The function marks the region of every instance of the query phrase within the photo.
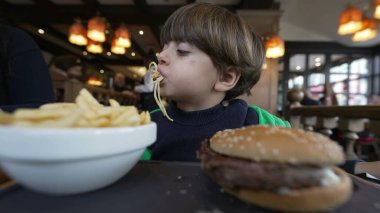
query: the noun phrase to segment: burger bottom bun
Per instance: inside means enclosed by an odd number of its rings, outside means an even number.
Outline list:
[[[288,212],[310,212],[327,211],[335,208],[347,201],[350,197],[352,193],[352,182],[348,175],[343,171],[335,167],[335,171],[341,179],[341,183],[328,187],[315,187],[304,189],[290,190],[288,194],[282,195],[264,191],[257,191],[245,189],[226,189],[224,190],[244,201],[250,203],[266,208]]]

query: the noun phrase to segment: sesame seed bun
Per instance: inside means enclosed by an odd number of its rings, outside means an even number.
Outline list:
[[[277,210],[289,212],[323,212],[331,210],[344,203],[350,198],[352,191],[352,185],[351,180],[345,172],[335,167],[335,173],[338,174],[341,180],[340,182],[329,187],[315,187],[295,190],[291,190],[286,194],[281,194],[265,191],[257,191],[246,189],[237,189],[233,190],[224,188],[226,189],[224,190],[233,195],[246,202],[255,204],[262,207]]]
[[[213,151],[231,159],[236,158],[248,160],[257,165],[263,162],[263,166],[267,163],[289,164],[294,165],[299,168],[305,168],[326,169],[332,176],[323,176],[320,181],[320,185],[314,185],[297,188],[284,187],[274,191],[250,188],[243,185],[235,185],[235,188],[231,189],[228,184],[222,186],[226,191],[244,201],[266,208],[289,212],[312,212],[327,211],[333,209],[347,201],[350,197],[352,193],[352,184],[349,175],[334,165],[343,163],[345,159],[342,148],[336,143],[323,135],[313,132],[290,128],[271,126],[250,126],[238,129],[221,131],[215,134],[210,140],[210,147]],[[329,177],[334,177],[334,181],[327,185],[322,183]],[[269,180],[287,177],[280,176],[273,178],[267,178]],[[251,173],[247,172],[247,174],[260,175],[252,170]],[[302,172],[302,169],[291,172]],[[271,184],[268,180],[267,184]]]
[[[342,164],[345,159],[342,149],[339,145],[325,136],[318,133],[298,129],[272,126],[249,126],[238,129],[219,131],[210,139],[210,146],[212,150],[223,155],[256,161],[256,162],[265,161],[280,163],[287,163],[296,165],[303,164],[319,165],[324,166]]]

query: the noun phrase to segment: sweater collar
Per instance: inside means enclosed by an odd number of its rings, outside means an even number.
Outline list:
[[[236,105],[238,105],[242,104],[247,105],[243,100],[235,99],[237,100],[233,100],[226,102],[225,101],[216,105],[215,106],[208,109],[197,111],[192,111],[190,112],[184,111],[178,108],[175,103],[171,102],[169,105],[168,110],[168,114],[174,118],[174,122],[179,123],[185,125],[203,125],[212,122],[216,120],[222,116],[225,116],[225,112],[229,111],[236,107]]]

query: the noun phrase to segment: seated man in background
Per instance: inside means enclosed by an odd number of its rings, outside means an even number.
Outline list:
[[[32,38],[28,34],[21,30],[13,27],[2,25],[0,23],[0,109],[6,111],[11,112],[18,108],[36,108],[43,104],[56,101],[55,100],[52,83],[49,73],[47,65],[44,60],[39,48]]]
[[[123,74],[119,72],[114,75],[113,83],[113,87],[114,91],[118,92],[122,92],[127,90],[125,83],[125,78],[124,74]]]
[[[301,102],[300,101],[301,105],[306,106],[317,106],[322,105],[320,101],[312,98],[311,92],[306,89],[303,89],[304,97],[302,101]]]
[[[119,72],[116,72],[113,78],[113,87],[112,87],[114,91],[119,92],[125,95],[128,95],[129,98],[128,99],[120,100],[121,104],[124,105],[135,105],[137,100],[137,97],[135,93],[129,89],[127,84],[126,83],[126,79],[124,74]]]

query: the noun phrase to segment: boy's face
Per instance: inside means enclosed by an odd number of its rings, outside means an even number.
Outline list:
[[[176,102],[194,104],[198,103],[201,104],[208,101],[214,93],[214,86],[218,78],[218,72],[211,59],[208,55],[195,46],[185,42],[172,42],[165,44],[162,51],[159,55],[158,60],[159,61],[158,70],[164,78],[160,85],[161,95],[176,101]]]

